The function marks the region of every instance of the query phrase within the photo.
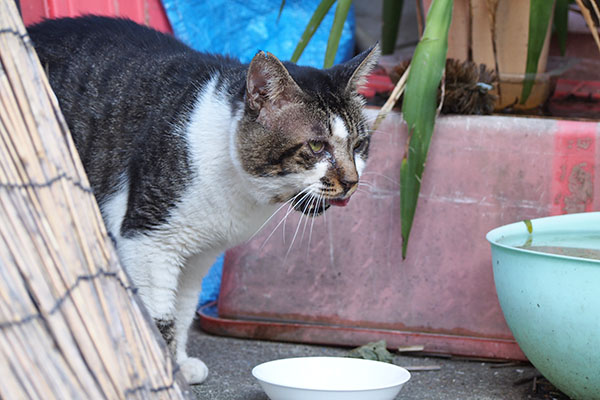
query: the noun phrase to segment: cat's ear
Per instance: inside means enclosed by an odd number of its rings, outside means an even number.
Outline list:
[[[246,102],[251,109],[258,111],[267,104],[279,108],[283,106],[286,102],[291,102],[295,100],[300,96],[301,90],[291,76],[285,67],[273,54],[260,51],[253,58],[249,66],[246,82]]]
[[[351,91],[357,91],[362,85],[366,83],[369,74],[377,64],[380,56],[380,48],[377,42],[373,47],[357,55],[353,58],[339,66],[346,70],[346,76],[350,76],[347,81],[346,90]]]

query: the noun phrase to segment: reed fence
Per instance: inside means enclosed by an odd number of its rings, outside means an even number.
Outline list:
[[[135,294],[135,289],[121,267],[104,225],[84,171],[62,115],[13,0],[0,0],[0,399],[96,399],[153,398],[176,399],[189,397],[189,391],[179,372],[172,362],[163,342],[157,339],[157,331]]]

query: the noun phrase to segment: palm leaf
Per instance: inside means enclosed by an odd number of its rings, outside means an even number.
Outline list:
[[[541,54],[554,5],[554,1],[544,0],[530,0],[530,7],[529,31],[525,77],[521,97],[520,103],[524,105],[530,94],[533,87],[537,70],[539,59]]]
[[[281,16],[284,8],[285,6],[286,0],[282,0],[280,6],[277,19],[277,22],[279,22]]]
[[[383,0],[383,10],[382,14],[383,19],[382,30],[382,54],[392,54],[394,51],[398,33],[399,25],[403,7],[403,0]]]
[[[340,40],[343,28],[345,22],[349,11],[352,4],[352,0],[338,0],[338,4],[336,8],[334,19],[328,40],[324,63],[324,68],[329,68],[333,66]]]
[[[554,19],[553,20],[555,33],[558,40],[558,43],[561,55],[564,56],[566,52],[566,45],[568,30],[568,22],[569,0],[557,0],[556,3]]]
[[[336,0],[322,0],[317,7],[305,29],[295,49],[291,58],[292,62],[296,63],[299,59],[310,40],[318,28],[335,1]]]
[[[402,254],[405,258],[410,233],[416,209],[420,186],[430,142],[434,127],[437,109],[438,90],[445,64],[448,42],[448,32],[452,16],[453,0],[434,0],[430,8],[426,21],[426,26],[423,36],[414,53],[408,78],[402,110],[403,117],[407,123],[409,132],[408,147],[401,164],[400,179],[400,204],[401,208]]]

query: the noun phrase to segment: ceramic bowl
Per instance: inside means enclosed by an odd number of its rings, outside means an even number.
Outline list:
[[[265,392],[271,400],[391,400],[395,399],[403,385],[410,379],[410,373],[405,369],[389,363],[359,359],[336,357],[303,357],[275,360],[258,365],[252,371],[253,376],[257,379]]]
[[[493,273],[499,301],[507,323],[520,347],[531,362],[545,377],[566,394],[575,399],[600,399],[600,260],[586,257],[597,257],[600,252],[600,212],[595,212],[534,219],[528,224],[521,222],[508,225],[490,231],[487,236],[492,248]],[[562,254],[545,253],[549,248]]]

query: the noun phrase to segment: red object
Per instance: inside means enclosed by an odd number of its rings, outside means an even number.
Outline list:
[[[45,18],[73,17],[88,14],[125,17],[164,32],[173,33],[160,0],[98,0],[94,1],[78,0],[29,0],[25,1],[21,1],[21,8],[23,19],[26,26],[40,21]]]
[[[387,74],[383,69],[379,69],[369,75],[367,83],[360,88],[359,92],[368,99],[374,97],[376,93],[387,94],[391,92],[395,88],[393,83]]]
[[[202,329],[208,332],[223,336],[233,336],[265,340],[272,340],[290,342],[316,343],[339,346],[356,346],[377,340],[385,340],[390,348],[404,347],[416,344],[426,344],[426,353],[447,353],[450,347],[455,354],[466,355],[476,357],[508,359],[526,359],[512,339],[496,339],[472,336],[377,329],[365,327],[353,327],[339,326],[332,324],[310,324],[291,321],[265,321],[219,318],[216,305],[212,303],[203,307],[199,310],[200,322]]]
[[[557,79],[556,86],[552,97],[547,105],[548,111],[553,115],[560,116],[564,116],[568,118],[585,118],[597,120],[600,115],[600,81],[592,81],[565,79]]]
[[[594,197],[593,184],[595,177],[595,166],[598,129],[597,125],[589,122],[559,120],[556,124],[552,192],[553,204],[552,211],[553,215],[569,213],[592,211],[592,201]]]
[[[564,201],[557,207],[556,200],[585,198],[584,209],[600,210],[600,177],[596,170],[600,164],[600,124],[596,122],[568,122],[546,118],[447,116],[437,120],[423,180],[406,259],[401,258],[399,173],[407,137],[406,125],[397,113],[391,113],[372,137],[369,162],[362,180],[366,183],[345,208],[331,208],[324,216],[315,220],[311,235],[301,224],[293,248],[287,253],[299,222],[296,212],[288,218],[286,239],[282,234],[282,226],[267,240],[282,216],[277,217],[250,241],[227,252],[217,316],[202,312],[201,323],[205,330],[219,334],[266,339],[349,345],[359,345],[384,338],[389,346],[424,345],[426,352],[440,352],[473,357],[524,358],[505,322],[495,291],[490,250],[485,235],[489,230],[508,223],[564,212]],[[369,117],[375,117],[377,110],[371,110]]]
[[[596,101],[600,101],[600,82],[596,81],[581,81],[565,79],[557,79],[556,85],[553,96],[554,99],[560,99],[569,96],[573,96]]]

